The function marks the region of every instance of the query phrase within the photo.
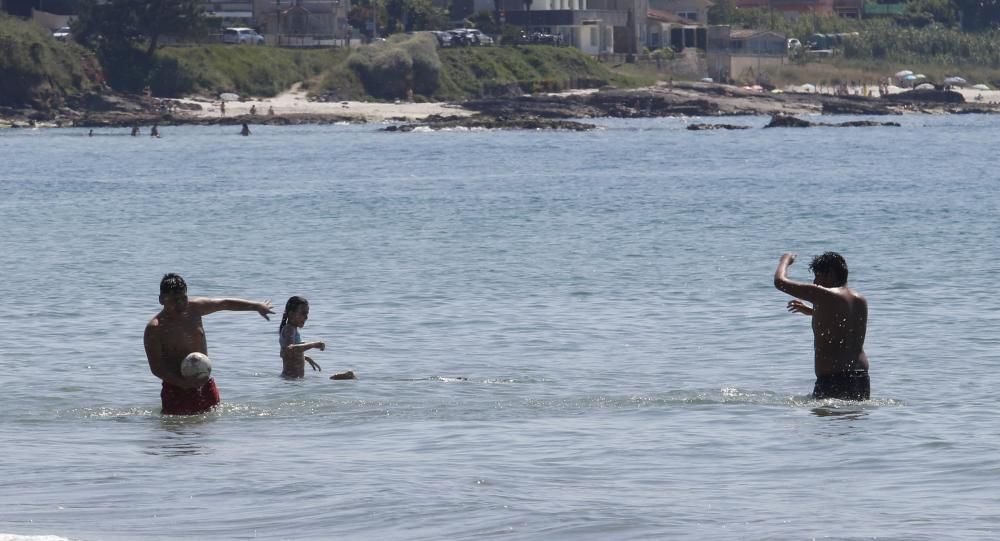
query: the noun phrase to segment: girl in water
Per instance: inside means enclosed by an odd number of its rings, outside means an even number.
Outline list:
[[[280,355],[283,362],[282,376],[288,378],[304,378],[304,366],[307,361],[315,371],[321,371],[321,367],[312,359],[304,354],[309,349],[325,350],[325,343],[321,341],[303,342],[299,334],[299,329],[303,327],[308,318],[309,312],[309,303],[304,297],[294,296],[287,300],[279,330]],[[355,374],[350,371],[333,375],[330,379],[355,379]]]

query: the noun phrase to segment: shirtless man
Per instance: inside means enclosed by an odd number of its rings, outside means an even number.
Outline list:
[[[833,252],[828,252],[814,258],[809,267],[815,277],[812,284],[791,281],[787,276],[787,271],[797,257],[789,252],[782,255],[774,276],[775,288],[797,298],[788,302],[787,311],[811,316],[814,336],[814,368],[817,378],[812,396],[817,399],[830,398],[864,400],[870,397],[869,360],[863,349],[867,326],[868,308],[865,298],[847,286],[848,270],[846,262],[842,256]],[[798,299],[810,302],[811,307]]]
[[[273,314],[271,302],[255,302],[238,299],[187,298],[187,284],[179,275],[171,273],[164,276],[160,284],[159,302],[164,308],[147,323],[144,335],[144,344],[151,372],[162,380],[161,400],[163,414],[190,415],[204,413],[220,403],[220,396],[214,380],[209,377],[185,378],[180,371],[181,361],[192,352],[207,354],[207,345],[201,316],[224,310],[237,311],[255,311],[269,321],[268,314]]]

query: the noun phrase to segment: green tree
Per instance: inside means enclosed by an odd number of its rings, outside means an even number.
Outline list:
[[[708,14],[709,24],[720,25],[731,24],[734,20],[734,15],[737,9],[736,0],[718,0],[708,9]]]
[[[1000,23],[1000,0],[956,0],[956,4],[961,13],[961,17],[963,29],[970,30],[984,30],[997,27]]]
[[[940,23],[949,26],[953,25],[956,21],[957,6],[950,0],[914,0],[907,4],[906,11],[908,15],[921,17],[936,23]]]
[[[437,7],[429,0],[386,0],[385,4],[387,33],[394,33],[427,30],[443,29],[448,23],[447,12],[442,8]]]
[[[470,16],[467,20],[474,27],[489,35],[499,35],[502,31],[501,25],[499,23],[494,17],[494,12],[486,11],[482,11]]]
[[[205,27],[200,0],[83,0],[79,7],[79,16],[74,24],[73,35],[77,40],[86,45],[109,48],[114,50],[139,46],[145,48],[146,59],[152,59],[162,37],[167,35],[188,36],[202,31]]]

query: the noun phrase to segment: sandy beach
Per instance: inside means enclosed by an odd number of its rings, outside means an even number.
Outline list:
[[[473,113],[456,105],[438,102],[422,103],[400,101],[392,102],[371,102],[349,101],[323,102],[310,100],[306,91],[297,84],[285,92],[270,98],[230,100],[225,102],[225,115],[221,109],[222,100],[194,97],[176,100],[182,103],[199,105],[202,109],[185,112],[186,116],[205,118],[233,117],[250,114],[254,107],[257,116],[268,116],[272,110],[275,116],[292,115],[313,115],[342,116],[347,121],[380,122],[390,120],[421,120],[431,115],[454,116],[466,116]]]

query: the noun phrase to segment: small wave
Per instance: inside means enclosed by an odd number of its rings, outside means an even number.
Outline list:
[[[63,537],[51,535],[24,535],[0,533],[0,541],[75,541],[71,539]]]

